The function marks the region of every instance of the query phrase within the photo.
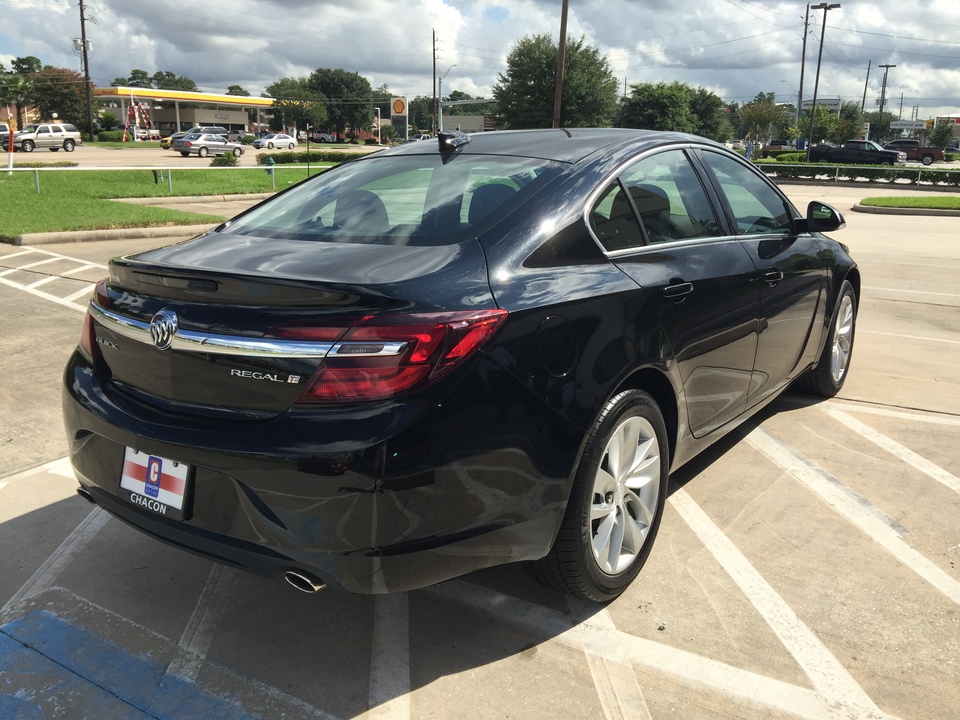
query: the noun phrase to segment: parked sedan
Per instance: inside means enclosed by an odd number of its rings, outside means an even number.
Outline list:
[[[297,140],[291,136],[286,134],[278,134],[274,133],[254,140],[253,146],[258,149],[268,148],[266,149],[284,148],[292,150],[298,145]]]
[[[244,151],[243,145],[239,143],[230,141],[223,135],[207,134],[188,134],[173,141],[172,150],[179,152],[184,157],[195,154],[202,158],[211,154],[216,155],[230,153],[237,157],[241,156]]]
[[[795,383],[814,395],[833,396],[849,373],[861,279],[845,246],[822,234],[844,226],[839,212],[816,200],[801,215],[775,185],[735,153],[697,136],[625,129],[561,129],[463,135],[451,132],[367,156],[315,176],[190,241],[112,260],[89,305],[80,341],[65,370],[63,404],[70,454],[83,496],[149,535],[208,558],[286,581],[306,593],[329,585],[360,593],[401,592],[502,563],[529,561],[540,580],[563,592],[597,601],[614,599],[638,575],[652,547],[667,498],[667,476]]]

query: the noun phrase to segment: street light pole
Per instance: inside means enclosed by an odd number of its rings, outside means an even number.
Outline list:
[[[842,6],[838,3],[829,4],[825,3],[821,3],[810,8],[814,10],[823,10],[823,18],[817,66],[815,80],[815,86],[811,110],[811,117],[809,135],[807,146],[807,159],[809,162],[810,154],[810,150],[813,140],[814,127],[816,112],[819,78],[820,73],[824,40],[826,23],[827,11],[831,9],[838,9]]]
[[[882,64],[878,66],[884,68],[884,72],[880,99],[879,118],[878,124],[882,127],[883,117],[883,112],[885,101],[885,92],[887,84],[887,75],[890,68],[896,67],[896,64]]]
[[[437,131],[438,133],[443,130],[442,105],[442,83],[444,79],[449,73],[452,68],[457,66],[455,63],[448,68],[446,72],[441,75],[438,80],[438,127]]]

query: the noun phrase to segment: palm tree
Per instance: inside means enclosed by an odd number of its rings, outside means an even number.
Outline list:
[[[16,118],[17,128],[22,128],[24,124],[23,119],[25,110],[30,106],[33,87],[32,81],[27,77],[14,73],[8,73],[0,77],[0,104],[7,105],[13,104],[16,108]]]

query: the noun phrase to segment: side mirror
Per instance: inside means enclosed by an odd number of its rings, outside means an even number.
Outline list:
[[[830,205],[817,201],[811,201],[807,208],[806,218],[799,223],[801,232],[831,232],[845,227],[845,221],[841,213]]]

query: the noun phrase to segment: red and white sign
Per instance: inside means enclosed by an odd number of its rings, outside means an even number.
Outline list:
[[[120,487],[178,510],[182,510],[185,494],[189,465],[169,459],[126,448]]]

